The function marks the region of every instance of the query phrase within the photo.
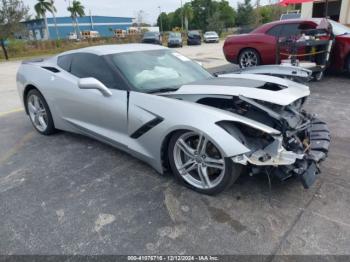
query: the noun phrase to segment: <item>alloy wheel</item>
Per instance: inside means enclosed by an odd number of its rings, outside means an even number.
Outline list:
[[[32,122],[36,129],[37,129],[42,132],[43,132],[47,129],[48,125],[48,120],[47,113],[45,107],[41,98],[34,94],[31,94],[28,98],[27,106],[30,117]]]
[[[239,63],[242,69],[243,68],[244,68],[256,66],[259,64],[259,59],[257,53],[252,50],[246,50],[245,52],[244,50],[242,54],[241,54]]]
[[[222,180],[225,174],[225,160],[222,153],[220,151],[207,137],[202,134],[198,134],[194,132],[186,132],[179,137],[176,142],[173,151],[174,163],[179,173],[186,182],[195,187],[201,189],[210,189],[216,187]]]

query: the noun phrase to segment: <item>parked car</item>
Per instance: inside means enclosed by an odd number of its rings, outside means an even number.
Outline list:
[[[85,31],[82,31],[81,33],[82,39],[90,39],[99,38],[100,36],[99,32],[98,31],[94,31],[89,30]]]
[[[68,35],[68,39],[71,40],[77,40],[78,38],[76,33],[74,32],[70,32]]]
[[[276,64],[276,58],[277,42],[280,38],[284,38],[301,33],[302,30],[314,29],[321,23],[322,19],[292,19],[290,20],[282,20],[262,25],[250,33],[228,37],[225,42],[223,49],[226,59],[230,62],[239,64],[242,68],[251,66],[272,64]],[[331,20],[328,20],[332,26],[332,30],[335,37],[335,42],[332,51],[330,61],[330,69],[338,71],[346,71],[350,72],[350,28]]]
[[[265,75],[243,74],[234,74],[215,77],[195,62],[174,51],[162,46],[139,44],[93,46],[61,53],[50,58],[23,62],[19,68],[16,79],[20,98],[35,129],[43,135],[53,134],[56,129],[87,135],[121,149],[143,160],[161,173],[171,170],[175,176],[187,186],[201,193],[215,194],[220,192],[231,185],[243,171],[243,165],[246,173],[259,174],[266,171],[282,180],[295,176],[299,178],[307,189],[314,182],[318,171],[318,163],[326,158],[329,144],[329,132],[326,124],[303,110],[303,105],[310,92],[307,86],[285,79]]]
[[[203,37],[205,43],[218,43],[219,41],[219,37],[217,33],[213,31],[208,31],[210,32],[206,32]]]
[[[183,45],[181,33],[177,32],[170,32],[168,38],[168,47],[182,47]]]
[[[187,35],[187,45],[201,45],[201,41],[202,39],[200,33],[197,31],[189,31]]]
[[[142,43],[144,43],[157,44],[162,45],[162,38],[159,32],[145,32],[142,39]]]

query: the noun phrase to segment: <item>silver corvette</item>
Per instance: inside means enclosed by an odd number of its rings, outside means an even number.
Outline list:
[[[40,59],[23,62],[17,74],[17,83],[20,97],[35,129],[40,133],[46,135],[52,134],[57,130],[64,130],[89,136],[126,151],[149,164],[161,173],[170,171],[187,186],[202,193],[216,194],[228,187],[243,173],[273,175],[283,180],[293,177],[298,177],[306,188],[312,185],[319,171],[319,162],[326,158],[330,141],[330,137],[327,125],[302,109],[304,102],[310,93],[308,87],[292,81],[271,76],[251,74],[231,74],[214,77],[197,63],[174,51],[161,46],[137,44],[117,45],[89,47],[63,53],[47,59]]]

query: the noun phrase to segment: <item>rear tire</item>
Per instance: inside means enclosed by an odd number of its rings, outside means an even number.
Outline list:
[[[350,55],[349,55],[346,61],[346,66],[345,67],[348,74],[350,74]]]
[[[261,63],[260,55],[256,50],[251,48],[248,48],[241,51],[238,58],[238,61],[240,68],[246,68],[260,65]]]
[[[55,129],[53,119],[48,105],[45,99],[40,92],[36,89],[31,89],[28,93],[26,97],[26,106],[28,113],[30,119],[34,128],[41,134],[46,135],[50,135],[58,131]]]
[[[211,195],[217,194],[223,191],[232,185],[241,174],[242,166],[234,163],[230,158],[224,157],[223,153],[204,135],[191,131],[179,131],[174,134],[169,141],[168,152],[168,158],[171,169],[177,180],[186,186],[200,193]]]

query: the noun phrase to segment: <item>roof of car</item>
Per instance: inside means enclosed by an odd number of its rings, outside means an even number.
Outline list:
[[[312,22],[318,24],[319,24],[322,19],[323,18],[309,18],[307,19],[301,18],[297,19],[294,19],[278,20],[268,23],[264,24],[252,31],[252,32],[257,33],[264,32],[264,31],[269,29],[275,25],[286,24],[302,22]]]
[[[119,53],[134,52],[141,51],[158,50],[165,49],[167,48],[159,45],[145,44],[117,44],[113,45],[106,45],[94,46],[83,48],[73,50],[65,52],[59,55],[63,55],[81,52],[82,53],[90,53],[102,56],[103,55],[105,55]]]
[[[299,18],[295,19],[292,19],[280,20],[269,23],[272,24],[282,24],[287,23],[304,22],[313,22],[318,23],[323,19],[321,18]]]

